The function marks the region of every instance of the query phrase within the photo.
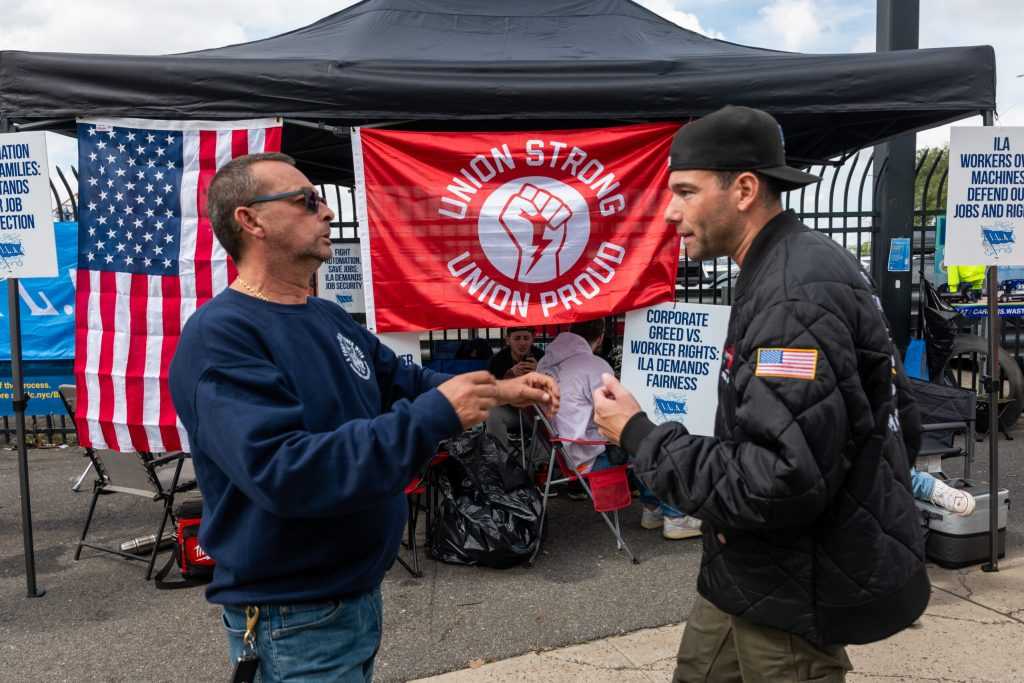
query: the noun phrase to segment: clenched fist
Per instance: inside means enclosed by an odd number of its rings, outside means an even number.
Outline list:
[[[486,421],[490,410],[497,404],[498,383],[488,371],[479,371],[455,376],[436,387],[454,408],[464,430]]]
[[[594,403],[594,421],[600,432],[604,436],[612,443],[617,445],[621,443],[621,434],[626,424],[633,416],[641,411],[641,407],[634,397],[630,394],[614,376],[604,372],[602,376],[603,385],[594,391],[593,395]]]
[[[511,238],[517,250],[515,278],[522,282],[542,282],[547,281],[562,273],[560,256],[566,241],[568,222],[573,213],[569,206],[558,197],[530,183],[524,183],[517,193],[510,197],[499,216],[499,222]]]

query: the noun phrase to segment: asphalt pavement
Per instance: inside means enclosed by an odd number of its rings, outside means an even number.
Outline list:
[[[446,565],[424,558],[425,577],[416,579],[396,564],[384,581],[385,635],[377,666],[377,681],[404,681],[464,668],[477,660],[494,661],[684,621],[693,601],[700,554],[699,541],[664,541],[658,532],[639,528],[639,504],[623,512],[624,535],[642,563],[633,566],[615,548],[613,537],[589,504],[562,498],[552,502],[549,536],[536,566],[502,571]],[[30,469],[38,581],[46,596],[30,600],[25,594],[16,452],[0,449],[0,681],[139,681],[224,680],[229,671],[219,609],[205,601],[202,588],[160,592],[144,580],[144,566],[86,550],[78,563],[73,560],[74,548],[88,509],[90,492],[74,493],[69,488],[87,464],[79,448],[30,451]],[[101,542],[115,542],[154,532],[161,507],[145,499],[117,494],[101,496],[90,536]],[[1017,430],[1015,440],[1001,442],[1002,483],[1013,492],[1024,490],[1024,431]],[[1011,512],[1007,543],[1011,558],[1024,550],[1024,529]],[[987,441],[978,444],[977,476],[987,474]],[[321,542],[345,543],[342,535]]]

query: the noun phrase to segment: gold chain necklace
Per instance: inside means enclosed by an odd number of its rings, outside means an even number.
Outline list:
[[[237,275],[236,280],[248,293],[254,297],[267,302],[270,302],[269,298],[260,290],[255,288],[251,285],[243,278]]]

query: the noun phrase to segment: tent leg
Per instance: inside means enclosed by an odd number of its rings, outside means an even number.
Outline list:
[[[988,372],[989,418],[989,448],[990,462],[989,507],[990,561],[981,567],[986,572],[998,572],[998,553],[999,473],[999,438],[1000,430],[998,404],[998,394],[1001,388],[1001,383],[999,364],[999,354],[1001,338],[998,305],[998,270],[996,266],[989,266],[987,275],[988,305],[989,364]],[[993,111],[983,112],[983,126],[993,126]]]
[[[11,353],[13,388],[13,405],[15,417],[21,504],[22,530],[26,573],[27,597],[32,598],[42,597],[45,593],[37,588],[33,537],[26,435],[25,415],[27,406],[27,398],[24,392],[21,340],[19,282],[18,278],[8,278],[9,333],[11,342]],[[6,119],[0,119],[0,132],[4,132],[8,129]]]

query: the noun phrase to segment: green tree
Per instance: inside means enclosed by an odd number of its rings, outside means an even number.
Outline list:
[[[925,225],[935,225],[935,215],[945,213],[947,199],[949,150],[948,145],[941,147],[930,147],[918,149],[916,153],[916,165],[918,169],[915,179],[914,204],[916,212],[926,211],[925,220]],[[930,182],[926,187],[930,174]]]

